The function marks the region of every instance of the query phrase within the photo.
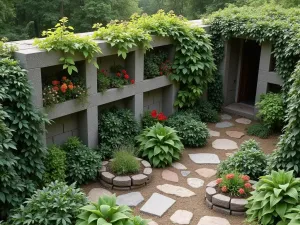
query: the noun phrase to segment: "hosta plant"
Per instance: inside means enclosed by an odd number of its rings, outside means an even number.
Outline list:
[[[286,172],[282,170],[274,171],[269,175],[261,177],[260,181],[256,184],[256,190],[252,192],[252,196],[248,198],[247,213],[247,218],[248,222],[256,222],[262,225],[285,225],[287,219],[285,216],[292,208],[299,204],[300,184],[300,179],[293,177],[293,171]]]
[[[81,208],[82,212],[78,215],[78,219],[76,225],[147,225],[149,221],[144,220],[140,217],[135,217],[132,215],[132,211],[128,206],[122,205],[120,206],[116,205],[116,198],[115,194],[110,196],[104,196],[100,197],[97,203],[92,203]]]
[[[290,209],[285,216],[285,218],[287,218],[286,224],[289,225],[296,225],[300,224],[300,205],[299,205],[295,207]]]
[[[139,150],[141,157],[146,159],[155,167],[165,167],[169,165],[174,161],[180,159],[181,153],[183,149],[183,145],[181,142],[174,129],[166,126],[164,126],[158,123],[152,127],[144,129],[144,131],[140,135],[136,137],[137,142],[139,145]]]

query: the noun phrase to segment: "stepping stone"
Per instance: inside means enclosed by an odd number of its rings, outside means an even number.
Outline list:
[[[224,121],[225,122],[220,122],[215,125],[217,129],[218,128],[227,128],[235,126],[234,125],[234,124],[230,122]]]
[[[216,175],[217,171],[213,169],[205,168],[201,168],[195,171],[195,172],[201,176],[207,178],[209,178],[215,175]]]
[[[142,207],[140,210],[140,211],[153,215],[161,217],[176,201],[173,199],[165,196],[158,193],[153,193],[151,197],[149,199]]]
[[[235,120],[237,123],[248,125],[251,124],[252,121],[249,119],[243,118],[239,118]]]
[[[167,184],[163,184],[165,185],[158,185],[157,188],[158,189],[163,192],[167,194],[170,194],[175,195],[179,197],[190,197],[196,195],[196,194],[188,189],[187,189],[183,187]]]
[[[188,178],[187,181],[188,185],[192,187],[193,188],[199,188],[203,186],[204,182],[204,181],[198,178]]]
[[[144,202],[144,198],[140,192],[132,192],[130,193],[117,196],[117,202],[116,200],[117,205],[126,205],[132,207],[134,207],[141,203],[143,200]]]
[[[162,178],[168,181],[174,182],[178,182],[178,175],[176,173],[169,170],[163,170],[162,174]]]
[[[198,225],[230,225],[229,221],[226,219],[218,217],[217,217],[206,216],[202,217],[198,223]]]
[[[198,164],[219,164],[220,162],[219,158],[216,154],[204,153],[200,153],[196,154],[189,154],[190,159],[194,162]]]
[[[186,166],[178,162],[174,162],[173,164],[172,162],[172,167],[173,167],[179,170],[185,170],[188,168]]]
[[[93,190],[92,188],[88,194],[88,199],[92,202],[98,202],[99,197],[103,196],[104,195],[112,195],[112,193],[111,192],[106,190],[107,189],[99,188],[93,188]]]
[[[233,117],[227,114],[222,114],[221,116],[221,120],[231,120],[232,118]]]
[[[181,171],[182,176],[186,177],[187,176],[192,172],[188,171]]]
[[[231,140],[227,139],[218,139],[216,140],[212,143],[212,147],[215,149],[222,150],[233,150],[238,149],[238,147],[237,143]]]
[[[216,131],[215,131],[208,129],[210,136],[211,137],[219,137],[220,136],[220,132]]]
[[[226,131],[226,134],[230,137],[239,139],[245,135],[243,132],[235,131]]]
[[[190,212],[185,210],[178,210],[170,217],[170,221],[171,219],[172,223],[177,224],[186,225],[190,224],[191,220],[193,216],[193,213]]]
[[[151,221],[147,224],[150,225],[158,225],[155,221]]]

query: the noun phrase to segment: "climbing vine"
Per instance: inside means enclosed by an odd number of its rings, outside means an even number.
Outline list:
[[[186,19],[182,17],[176,16],[173,12],[167,13],[161,10],[157,13],[152,15],[138,15],[136,14],[132,16],[130,22],[114,22],[106,27],[98,27],[98,30],[94,33],[94,37],[103,39],[108,41],[112,47],[117,47],[120,52],[117,53],[125,58],[128,51],[131,47],[138,46],[148,50],[150,47],[150,43],[152,39],[150,35],[170,37],[173,42],[176,49],[175,57],[173,65],[173,72],[169,79],[180,84],[180,88],[175,105],[181,108],[193,106],[207,87],[208,83],[213,82],[213,74],[216,69],[213,59],[212,53],[212,49],[208,34],[202,28],[190,26]]]

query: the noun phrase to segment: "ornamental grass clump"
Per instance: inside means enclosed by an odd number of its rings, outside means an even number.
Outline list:
[[[300,185],[300,179],[293,176],[293,171],[288,172],[281,170],[277,171],[272,171],[270,175],[263,176],[256,185],[256,189],[251,194],[253,195],[248,199],[247,212],[247,221],[251,223],[258,223],[262,225],[286,225],[288,221],[286,217],[287,213],[293,208],[299,205]]]
[[[144,131],[138,136],[136,138],[137,143],[139,147],[139,152],[140,156],[148,161],[155,167],[165,167],[169,165],[173,162],[180,159],[181,153],[184,147],[179,138],[176,131],[172,128],[163,125],[158,123],[152,127],[144,129]]]
[[[111,163],[111,168],[112,172],[118,175],[125,175],[134,174],[138,172],[139,172],[140,167],[140,163],[133,154],[134,153],[130,152],[126,149],[121,149],[114,154],[114,159]]]

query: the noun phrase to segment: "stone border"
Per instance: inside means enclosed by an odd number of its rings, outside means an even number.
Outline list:
[[[237,198],[227,196],[217,192],[216,188],[217,184],[215,180],[206,185],[205,202],[206,204],[209,208],[214,210],[214,211],[229,215],[240,216],[245,216],[246,207],[245,207],[248,202],[247,199]]]
[[[106,188],[118,190],[125,190],[136,189],[144,186],[150,182],[152,177],[152,172],[153,172],[150,164],[148,161],[138,158],[136,159],[140,161],[140,163],[143,168],[143,173],[141,173],[129,176],[118,176],[107,171],[107,167],[110,162],[114,160],[112,159],[109,161],[103,161],[102,163],[102,167],[99,171],[99,180],[102,185]]]

